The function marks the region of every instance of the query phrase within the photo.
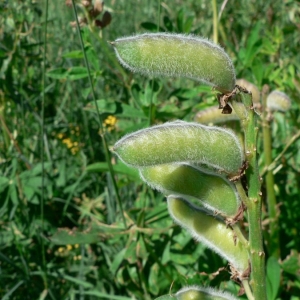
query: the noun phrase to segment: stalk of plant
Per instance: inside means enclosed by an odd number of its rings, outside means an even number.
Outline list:
[[[238,96],[246,108],[247,114],[241,113],[240,116],[241,125],[244,132],[245,147],[246,159],[248,163],[248,167],[246,171],[246,174],[248,182],[248,197],[244,197],[246,206],[249,226],[249,242],[251,262],[251,285],[255,299],[267,299],[265,279],[265,254],[263,248],[263,243],[261,223],[261,183],[257,160],[257,135],[258,129],[256,126],[256,118],[251,93],[242,89],[238,93],[237,98]],[[233,108],[236,108],[236,101],[232,101]],[[238,114],[239,109],[235,110]]]
[[[229,225],[237,232],[240,241],[241,253],[235,246],[231,230],[216,239],[223,239],[225,244],[230,243],[230,247],[212,247],[217,253],[232,262],[233,257],[245,252],[250,259],[251,270],[247,268],[244,260],[243,268],[233,268],[233,277],[241,281],[249,300],[260,300],[267,299],[265,280],[265,261],[263,247],[261,221],[261,184],[257,161],[257,135],[256,118],[251,93],[246,90],[235,85],[235,73],[231,60],[223,50],[211,42],[197,37],[159,33],[157,34],[147,34],[119,39],[113,44],[118,57],[123,65],[131,70],[146,74],[157,75],[188,77],[211,85],[223,93],[218,97],[223,113],[230,113],[231,107],[226,103],[230,102],[240,120],[244,135],[244,148],[240,144],[230,131],[214,127],[208,127],[180,121],[168,123],[139,131],[126,136],[116,143],[113,149],[124,162],[134,167],[141,169],[142,178],[165,193],[176,192],[177,196],[184,197],[191,195],[188,191],[179,190],[176,181],[176,172],[169,172],[170,168],[164,169],[161,164],[188,164],[192,166],[204,165],[210,169],[211,174],[221,172],[225,173],[229,179],[236,182],[236,189],[247,210],[249,229],[249,243],[239,231],[239,226],[233,222]],[[205,231],[205,222],[201,223],[195,208],[182,200],[168,200],[169,211],[174,220],[194,236]],[[223,220],[215,221],[206,216],[207,224],[207,229],[211,234],[202,239],[209,245],[214,240],[220,227],[225,230],[226,225]],[[245,159],[246,175],[248,188],[247,195],[239,179],[243,173],[242,163]],[[154,172],[158,170],[168,173],[165,177]],[[243,218],[243,209],[238,217]],[[196,177],[192,171],[191,179]],[[209,185],[215,189],[219,188],[214,185]],[[226,199],[222,200],[226,207]],[[249,288],[249,273],[251,279]]]

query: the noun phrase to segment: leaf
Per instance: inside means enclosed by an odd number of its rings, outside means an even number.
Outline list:
[[[7,177],[1,176],[0,177],[0,193],[4,191],[5,189],[9,184],[9,179]]]
[[[85,244],[90,244],[99,242],[100,238],[100,233],[98,230],[86,231],[79,231],[76,229],[60,228],[50,239],[54,244],[59,245],[64,245]]]
[[[286,272],[293,275],[300,276],[300,254],[295,250],[291,250],[290,256],[289,254],[282,263],[281,266],[284,271],[285,272]]]
[[[191,31],[192,26],[193,24],[194,18],[193,16],[189,16],[185,22],[184,24],[184,28],[183,29],[185,33],[190,33]]]
[[[118,116],[123,118],[127,118],[138,119],[136,118],[149,119],[147,118],[149,117],[145,116],[144,112],[133,107],[129,105],[121,103],[122,112],[114,114],[116,115],[114,116]]]
[[[46,75],[47,76],[54,79],[66,79],[67,77],[67,73],[68,73],[67,69],[63,68],[55,68],[57,69],[53,69],[47,72]]]
[[[267,262],[267,290],[268,300],[275,300],[280,286],[280,266],[277,259],[274,257],[270,257]]]
[[[76,80],[88,77],[88,72],[86,67],[71,67],[73,68],[69,69],[67,76],[69,80]]]
[[[148,30],[153,32],[157,32],[158,30],[160,31],[164,31],[163,28],[159,27],[154,23],[150,22],[144,22],[140,24],[141,27]]]
[[[173,29],[173,25],[172,22],[168,16],[164,16],[163,20],[164,24],[164,25],[169,32],[172,32],[174,28]]]
[[[116,254],[114,259],[110,268],[111,272],[111,273],[115,275],[119,268],[123,260],[124,260],[125,254],[127,250],[125,247],[124,249],[123,249],[117,254]]]
[[[96,101],[100,115],[101,114],[107,113],[114,114],[116,110],[116,103],[114,102],[108,101],[104,99],[96,100]],[[92,113],[97,113],[97,109],[95,104],[94,102],[90,102],[83,108],[87,111],[94,112]]]
[[[158,278],[160,266],[156,263],[154,263],[151,267],[149,277],[149,289],[151,292],[152,293],[156,295],[159,291],[159,283]]]
[[[125,175],[135,181],[140,181],[140,179],[138,171],[136,169],[129,167],[123,163],[119,161],[118,164],[114,165],[113,166],[113,171],[114,169],[115,173]],[[107,172],[109,171],[108,164],[105,162],[100,162],[98,163],[94,163],[87,166],[86,169],[87,172]]]
[[[73,58],[79,59],[83,58],[83,54],[81,50],[74,50],[76,51],[71,51],[66,53],[62,55],[62,57],[67,58],[71,58],[75,59]]]
[[[135,264],[137,262],[136,249],[136,242],[131,238],[127,244],[126,251],[124,255],[124,259],[125,259],[131,264]]]
[[[177,26],[178,32],[184,32],[183,27],[184,27],[184,23],[183,19],[184,15],[184,10],[181,8],[177,15]]]

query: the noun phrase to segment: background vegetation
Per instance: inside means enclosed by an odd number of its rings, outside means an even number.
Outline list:
[[[126,71],[119,64],[108,41],[134,33],[163,31],[189,33],[213,38],[213,1],[201,1],[107,0],[98,20],[112,16],[111,23],[102,29],[94,25],[93,19],[81,28],[84,47],[89,66],[85,62],[80,40],[76,27],[74,9],[63,1],[49,1],[47,17],[46,1],[1,1],[0,6],[0,195],[0,298],[10,299],[151,299],[190,284],[218,286],[237,294],[239,286],[231,282],[226,263],[194,240],[171,221],[163,197],[142,184],[136,172],[106,155],[103,139],[110,146],[126,133],[170,120],[180,119],[191,121],[199,110],[216,104],[215,91],[186,79],[149,79]],[[268,212],[264,205],[263,223],[265,227],[269,299],[300,299],[300,158],[299,123],[300,87],[299,52],[300,6],[298,1],[254,1],[243,0],[239,1],[216,1],[220,18],[218,30],[219,42],[234,61],[238,78],[245,78],[261,88],[264,84],[287,93],[292,100],[292,109],[286,114],[276,113],[272,122],[272,168],[275,178],[279,231],[279,259],[269,259]],[[262,139],[259,147],[261,172],[265,175]],[[114,166],[115,176],[111,176],[107,160],[111,160]],[[101,112],[99,119],[93,100],[93,92]],[[77,6],[78,16],[84,16],[84,8]],[[123,209],[123,214],[119,204],[120,199]]]

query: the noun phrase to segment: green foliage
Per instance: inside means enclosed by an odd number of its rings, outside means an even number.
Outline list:
[[[214,286],[237,295],[240,286],[230,282],[225,261],[196,242],[170,220],[163,196],[144,185],[133,170],[112,159],[115,176],[111,176],[100,134],[104,133],[109,147],[126,134],[152,125],[178,119],[192,121],[197,112],[216,104],[215,91],[186,79],[150,79],[125,71],[119,64],[108,41],[137,32],[151,32],[164,31],[212,37],[212,2],[190,0],[183,2],[166,0],[159,5],[157,1],[139,1],[137,10],[137,1],[105,1],[104,11],[110,11],[113,21],[102,30],[93,23],[80,29],[89,66],[85,64],[77,29],[69,24],[75,20],[73,7],[67,7],[64,1],[49,1],[48,19],[46,23],[45,1],[1,1],[0,6],[0,202],[0,299],[154,299],[160,295],[172,294],[183,286],[197,284]],[[300,294],[299,259],[300,240],[299,215],[300,208],[299,195],[300,178],[299,101],[300,86],[299,69],[299,8],[296,1],[269,1],[257,2],[242,0],[233,4],[229,0],[223,11],[218,1],[219,21],[219,43],[226,49],[237,70],[237,78],[244,78],[261,88],[266,83],[274,90],[284,91],[291,98],[291,109],[284,115],[279,112],[274,113],[271,125],[272,143],[272,164],[268,167],[274,174],[278,228],[280,260],[272,258],[266,251],[269,299],[298,299]],[[260,173],[265,177],[265,156],[261,141],[258,146]],[[88,70],[91,75],[91,80],[102,119],[100,125],[92,95],[92,86],[88,79]],[[263,220],[266,227],[274,221],[268,218],[267,205],[264,201]],[[116,195],[122,200],[127,229],[124,226]],[[273,240],[265,229],[266,247]],[[76,6],[82,18],[87,13],[82,6]],[[43,138],[41,127],[43,116],[40,112],[45,105]],[[42,41],[47,22],[47,45]],[[238,128],[237,121],[225,125],[234,129]],[[263,181],[263,199],[267,198]],[[45,86],[42,80],[45,65]],[[96,19],[102,21],[103,11]],[[117,183],[117,191],[114,187],[113,177]],[[44,104],[41,95],[44,91],[45,95]],[[104,131],[98,132],[101,124]]]

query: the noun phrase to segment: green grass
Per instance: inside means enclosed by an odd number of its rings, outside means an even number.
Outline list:
[[[214,274],[220,268],[227,267],[226,263],[194,240],[172,222],[168,214],[163,196],[151,190],[142,183],[137,173],[110,157],[116,175],[112,176],[99,130],[103,125],[105,141],[110,148],[123,134],[155,124],[177,119],[191,121],[199,110],[216,104],[215,92],[194,82],[183,79],[149,79],[126,71],[119,64],[108,41],[134,33],[160,30],[198,34],[209,38],[213,37],[213,14],[211,1],[161,1],[161,7],[158,1],[106,1],[104,9],[112,14],[112,22],[98,34],[100,30],[93,31],[86,25],[81,32],[92,81],[91,87],[77,29],[69,25],[75,19],[72,7],[67,7],[63,1],[49,1],[47,25],[47,48],[44,47],[46,1],[5,1],[0,4],[0,142],[0,299],[153,299],[159,295],[176,291],[187,283],[220,286],[236,294],[240,287],[230,281],[227,269]],[[287,114],[276,113],[272,122],[272,155],[278,213],[280,262],[268,262],[269,274],[280,272],[280,283],[269,275],[274,292],[270,299],[300,299],[299,259],[300,239],[300,203],[299,199],[300,175],[299,107],[300,102],[299,5],[294,1],[243,1],[236,3],[228,2],[219,20],[219,41],[234,61],[238,78],[244,77],[261,88],[264,84],[287,93],[292,100],[292,108]],[[266,201],[264,203],[265,242],[269,239],[267,230],[269,222]],[[260,137],[260,170],[264,171],[263,145]],[[94,106],[93,89],[96,100],[100,100],[100,120]],[[123,215],[118,200],[122,201]],[[45,86],[42,82],[45,69]],[[217,1],[219,11],[222,1]],[[84,11],[78,7],[78,14]],[[269,255],[266,244],[267,261]]]

